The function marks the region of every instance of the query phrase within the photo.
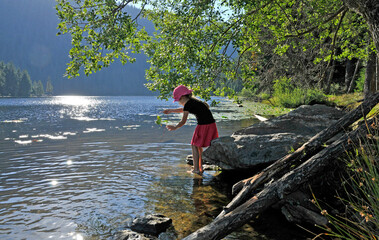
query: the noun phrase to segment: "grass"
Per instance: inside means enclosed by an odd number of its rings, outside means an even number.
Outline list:
[[[329,102],[334,106],[336,106],[348,111],[350,111],[354,109],[360,105],[364,99],[364,97],[363,93],[359,92],[360,93],[354,93],[338,95],[328,95],[328,102]],[[378,115],[379,111],[379,104],[378,104],[368,113],[367,118],[369,118]]]
[[[329,221],[329,226],[324,226],[320,227],[326,232],[319,235],[314,239],[324,236],[330,236],[339,239],[347,239],[377,240],[379,235],[379,165],[378,161],[379,151],[379,130],[378,119],[373,127],[375,130],[366,136],[362,137],[363,140],[357,145],[355,145],[355,150],[349,153],[347,158],[344,161],[346,165],[347,176],[343,179],[342,183],[344,191],[344,198],[340,197],[339,200],[345,207],[344,213],[335,214],[329,214],[327,210],[323,209],[320,203],[315,199],[315,203],[319,208],[321,212]]]
[[[359,92],[361,93],[355,93],[336,95],[329,95],[327,96],[328,102],[330,102],[334,104],[336,106],[341,107],[345,109],[351,110],[357,107],[361,102],[360,102],[364,97],[363,93]]]
[[[280,104],[278,98],[274,96],[270,98],[268,97],[263,98],[259,97],[252,97],[240,96],[239,98],[243,101],[243,105],[247,108],[247,114],[255,114],[274,117],[279,116],[285,114],[289,112],[298,106],[309,103],[309,100],[304,100],[304,94],[299,92],[298,94],[288,95],[283,94],[281,97],[283,102],[288,102],[281,106],[284,104]],[[331,95],[325,95],[325,98],[319,97],[312,98],[312,95],[309,99],[320,99],[323,100],[317,103],[323,103],[330,106],[335,106],[341,108],[346,111],[350,111],[354,109],[361,104],[364,98],[363,93],[349,93],[351,94]],[[379,114],[379,104],[367,115],[370,117]],[[315,95],[320,96],[318,93]],[[287,106],[293,106],[291,107],[285,107]]]
[[[273,117],[282,115],[287,113],[293,110],[293,108],[289,108],[274,106],[264,101],[265,102],[256,102],[251,100],[243,99],[243,105],[246,109],[246,114],[251,115],[258,114],[256,115],[261,115],[267,117]]]

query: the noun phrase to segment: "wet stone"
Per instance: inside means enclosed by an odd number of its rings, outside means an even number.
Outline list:
[[[157,237],[148,235],[147,234],[139,233],[129,230],[122,230],[115,235],[113,239],[116,240],[154,240],[158,239]]]
[[[156,236],[157,236],[161,233],[166,231],[171,225],[173,221],[169,218],[159,214],[155,214],[153,215],[149,215],[145,217],[141,218],[137,218],[133,220],[131,227],[132,230],[141,233],[150,234]]]

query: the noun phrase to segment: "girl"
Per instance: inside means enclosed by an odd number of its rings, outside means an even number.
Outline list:
[[[163,111],[164,114],[175,113],[183,113],[182,119],[176,126],[172,125],[167,125],[166,128],[170,131],[176,130],[181,127],[186,123],[189,113],[194,114],[196,117],[198,125],[195,130],[192,138],[191,143],[193,158],[193,164],[194,168],[192,172],[201,175],[203,172],[202,161],[202,157],[203,147],[208,147],[213,139],[218,138],[218,132],[216,124],[212,114],[209,109],[209,105],[193,97],[192,96],[192,90],[189,90],[186,86],[180,85],[174,89],[173,94],[174,102],[178,101],[184,108],[172,109],[167,109]]]

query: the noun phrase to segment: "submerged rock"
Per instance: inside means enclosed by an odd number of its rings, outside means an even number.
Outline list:
[[[115,235],[113,239],[116,240],[157,240],[158,238],[154,236],[147,235],[142,233],[138,233],[130,230],[122,230]]]
[[[136,218],[133,222],[130,228],[134,231],[142,233],[154,235],[156,236],[163,232],[167,230],[167,228],[171,226],[172,222],[173,221],[169,218],[162,215],[156,214],[152,215],[149,215],[145,217],[141,218]]]
[[[131,224],[130,229],[121,230],[114,235],[113,240],[150,240],[163,239],[170,240],[175,239],[174,233],[165,232],[168,228],[172,226],[172,220],[169,218],[159,214],[152,214],[154,215],[149,215],[145,217],[139,218],[135,218]],[[157,236],[160,234],[159,239]]]
[[[243,170],[263,164],[271,163],[281,158],[307,141],[316,134],[332,124],[344,115],[342,111],[323,105],[304,105],[282,116],[258,123],[238,131],[229,136],[221,137],[212,141],[212,145],[202,153],[208,164],[216,165],[225,170]]]

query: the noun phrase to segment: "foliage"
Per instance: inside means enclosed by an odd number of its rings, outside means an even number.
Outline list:
[[[331,60],[341,61],[346,58],[365,57],[368,37],[366,24],[360,16],[348,10],[340,0],[330,0],[320,1],[316,0],[302,1],[291,0],[277,1],[182,1],[150,0],[134,1],[142,6],[142,14],[154,23],[156,27],[154,34],[150,35],[137,25],[138,17],[132,18],[124,9],[131,1],[86,0],[80,1],[57,0],[57,12],[61,21],[59,25],[60,33],[70,33],[72,37],[71,61],[67,69],[68,76],[77,76],[83,66],[85,74],[89,74],[109,65],[116,58],[120,58],[123,63],[135,61],[130,53],[143,51],[148,56],[151,66],[145,75],[150,82],[146,85],[150,90],[159,92],[161,98],[167,98],[175,86],[182,84],[191,87],[196,95],[206,100],[212,95],[234,95],[232,87],[217,83],[235,80],[241,81],[248,88],[256,88],[260,91],[267,90],[273,85],[272,80],[282,77],[290,77],[299,85],[302,81],[305,88],[314,88],[324,80]]]
[[[273,96],[271,100],[275,105],[290,108],[294,108],[299,106],[308,104],[313,103],[325,103],[327,99],[321,90],[315,89],[304,89],[296,86],[292,83],[291,79],[285,77],[280,79],[275,80]]]
[[[337,215],[333,214],[329,214],[326,210],[322,210],[323,215],[327,217],[332,227],[321,227],[327,231],[326,235],[343,239],[376,239],[379,234],[379,205],[377,204],[379,200],[379,167],[378,163],[379,147],[379,141],[378,122],[376,118],[375,130],[363,138],[364,140],[355,146],[355,150],[349,154],[346,161],[348,173],[348,177],[343,182],[347,198],[339,198],[346,208],[346,213]],[[321,210],[322,208],[319,202],[314,201]]]
[[[56,7],[58,16],[61,20],[58,26],[59,31],[58,35],[66,33],[70,33],[72,38],[72,47],[69,54],[72,61],[68,64],[67,71],[68,76],[78,76],[80,67],[84,66],[84,73],[88,75],[110,65],[116,58],[120,58],[122,63],[133,62],[136,59],[132,57],[131,53],[139,53],[141,50],[142,42],[147,40],[147,34],[144,28],[138,29],[137,23],[127,12],[122,10],[130,1],[91,0],[79,1],[59,0]]]

